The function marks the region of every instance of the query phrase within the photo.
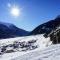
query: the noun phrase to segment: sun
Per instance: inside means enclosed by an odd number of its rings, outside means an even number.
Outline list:
[[[21,12],[22,8],[18,5],[9,3],[7,3],[7,5],[9,12],[12,17],[17,17],[21,16],[22,10]]]
[[[19,8],[15,7],[12,7],[10,12],[11,14],[12,15],[16,17],[18,17],[20,14],[21,13]]]

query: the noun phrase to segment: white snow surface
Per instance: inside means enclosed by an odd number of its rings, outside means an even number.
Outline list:
[[[7,39],[4,39],[0,40],[0,46],[6,45],[13,44],[14,41],[18,41],[23,42],[23,41],[27,42],[33,40],[38,40],[33,44],[36,45],[38,46],[36,49],[24,51],[18,50],[15,52],[9,53],[5,53],[1,55],[0,56],[0,60],[60,60],[60,44],[52,45],[52,42],[51,42],[49,37],[47,38],[44,37],[42,33],[41,35],[35,35],[31,36],[19,37]],[[7,48],[8,50],[13,48]]]
[[[21,56],[19,56],[11,60],[60,60],[60,44],[56,44],[58,45],[52,45],[43,50],[38,49],[31,52],[25,54]]]

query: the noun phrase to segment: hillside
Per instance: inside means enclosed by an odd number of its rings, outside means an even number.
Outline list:
[[[43,34],[48,34],[53,30],[55,30],[59,25],[60,27],[60,16],[58,16],[58,17],[54,19],[42,24],[36,27],[30,34],[30,35]]]
[[[19,28],[12,24],[3,22],[0,22],[0,39],[9,38],[21,36],[26,36],[29,32]]]
[[[60,50],[60,44],[53,45],[52,42],[52,40],[51,42],[49,37],[47,38],[44,37],[42,33],[41,35],[34,35],[30,36],[22,37],[13,38],[0,40],[0,60],[58,60],[56,59],[60,60],[60,52],[59,54]],[[21,46],[22,41],[23,43]],[[15,48],[14,49],[14,47],[15,47]],[[2,50],[3,50],[3,51],[2,52]]]
[[[58,60],[56,59],[60,60],[60,44],[56,45],[53,45],[49,47],[45,48],[47,49],[41,50],[39,49],[25,54],[21,56],[19,56],[11,60]]]

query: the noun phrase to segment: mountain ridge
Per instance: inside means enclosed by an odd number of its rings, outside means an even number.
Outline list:
[[[20,36],[26,36],[29,32],[24,30],[17,27],[13,24],[10,23],[0,22],[0,37],[1,39],[6,38],[8,38]]]
[[[56,26],[57,28],[60,24],[60,16],[58,16],[58,17],[54,19],[42,24],[38,26],[32,31],[31,30],[30,35],[42,34],[46,33],[47,34],[51,32],[52,30],[56,29]]]

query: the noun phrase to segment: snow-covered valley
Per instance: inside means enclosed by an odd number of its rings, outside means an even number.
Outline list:
[[[8,39],[4,39],[0,40],[0,60],[57,60],[58,59],[59,60],[60,58],[60,44],[53,45],[52,42],[52,40],[51,42],[49,37],[47,38],[44,37],[42,33],[41,35],[36,35],[21,37],[12,38]],[[5,47],[5,51],[4,49]],[[2,50],[3,50],[3,51],[2,52]]]

